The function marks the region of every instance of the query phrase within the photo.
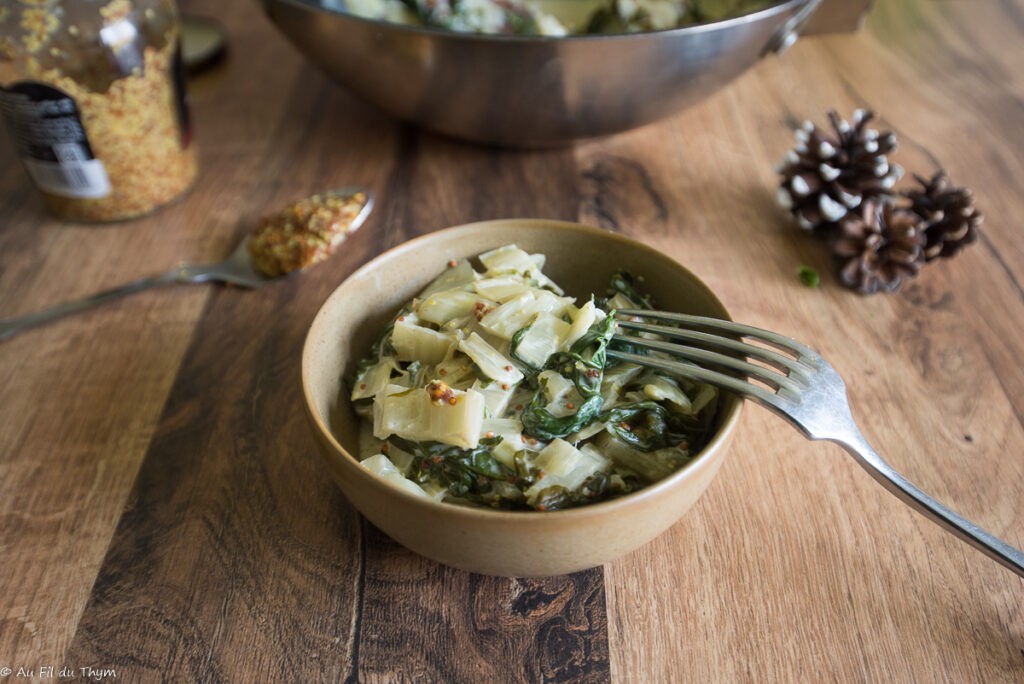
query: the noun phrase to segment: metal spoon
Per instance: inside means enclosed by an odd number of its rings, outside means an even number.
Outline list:
[[[173,283],[194,283],[215,282],[228,283],[248,288],[257,288],[275,279],[265,275],[254,268],[249,253],[249,236],[246,236],[226,260],[212,264],[184,264],[164,273],[141,278],[110,289],[80,299],[67,302],[39,311],[15,317],[0,319],[0,341],[8,339],[23,331],[121,297],[157,286]],[[348,227],[347,233],[355,231],[366,219],[373,207],[373,198],[368,189],[355,187],[328,193],[334,195],[350,196],[358,192],[366,193],[366,203]]]

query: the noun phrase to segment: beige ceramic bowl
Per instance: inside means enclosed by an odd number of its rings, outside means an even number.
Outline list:
[[[409,549],[447,565],[482,574],[509,576],[541,576],[563,574],[607,563],[652,540],[679,519],[697,501],[720,467],[740,414],[740,401],[730,397],[723,403],[717,432],[705,449],[685,467],[664,480],[625,497],[580,508],[550,512],[508,512],[438,503],[399,490],[357,464],[359,423],[344,392],[342,376],[364,354],[399,307],[414,296],[453,259],[469,257],[511,242],[528,251],[547,255],[546,273],[578,299],[604,292],[612,272],[620,267],[644,276],[647,289],[663,309],[728,318],[725,308],[697,277],[664,254],[635,241],[591,227],[547,220],[498,220],[445,229],[407,242],[377,257],[349,277],[325,302],[312,324],[302,354],[302,380],[308,416],[326,465],[347,498],[371,523]]]

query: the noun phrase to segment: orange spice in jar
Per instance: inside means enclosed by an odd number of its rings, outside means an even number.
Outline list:
[[[196,149],[192,143],[179,46],[180,25],[174,0],[3,0],[0,4],[0,111],[27,171],[53,214],[72,221],[113,221],[142,216],[176,198],[191,186],[197,171]]]

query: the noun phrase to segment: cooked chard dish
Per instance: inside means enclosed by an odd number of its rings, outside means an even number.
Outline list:
[[[440,501],[514,509],[555,510],[625,495],[679,470],[705,444],[719,397],[714,387],[608,358],[616,308],[650,308],[650,300],[636,290],[633,276],[616,272],[604,297],[579,304],[543,273],[544,258],[511,244],[480,255],[481,272],[467,260],[452,264],[420,294],[402,309],[351,378],[351,398],[358,411],[372,423],[372,436],[365,435],[363,467],[411,492]]]
[[[366,18],[474,33],[563,36],[573,34],[616,33],[668,29],[743,15],[772,5],[779,0],[320,0],[324,6],[349,12]]]

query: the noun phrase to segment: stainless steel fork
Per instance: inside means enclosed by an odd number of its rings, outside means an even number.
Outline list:
[[[608,353],[609,357],[677,374],[708,383],[750,399],[777,413],[813,440],[829,440],[842,446],[884,487],[913,508],[1017,574],[1024,578],[1024,553],[952,511],[925,493],[890,466],[866,441],[852,416],[844,382],[832,366],[815,351],[785,336],[750,326],[713,318],[648,310],[618,310],[617,332]],[[623,332],[633,331],[649,334],[643,337]],[[645,349],[648,353],[636,353],[628,347]],[[646,322],[653,319],[669,325]]]
[[[233,284],[249,288],[258,288],[272,279],[257,272],[251,263],[248,250],[249,237],[245,237],[229,257],[221,262],[207,265],[183,264],[165,273],[144,277],[92,295],[53,306],[46,309],[10,318],[0,319],[0,342],[23,331],[124,296],[171,283],[201,283],[215,281]]]

